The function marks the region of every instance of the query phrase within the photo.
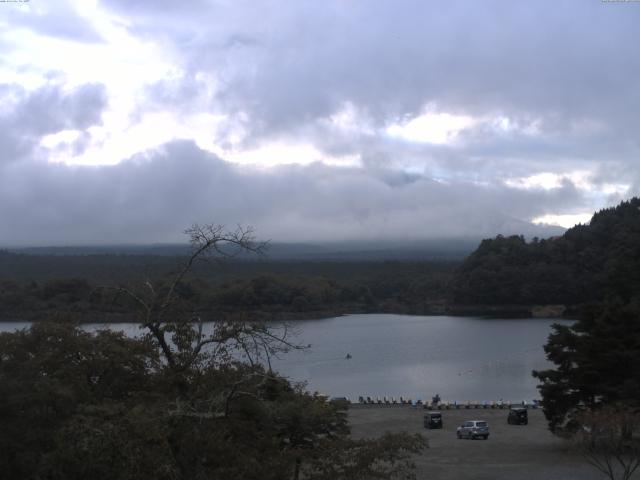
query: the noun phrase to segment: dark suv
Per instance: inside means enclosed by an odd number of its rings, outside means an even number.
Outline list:
[[[508,424],[515,425],[528,425],[528,413],[526,408],[521,407],[510,408],[507,420]]]
[[[442,429],[443,425],[441,412],[437,411],[428,411],[424,416],[423,424],[425,428],[432,429]]]
[[[472,439],[481,438],[486,440],[489,436],[489,427],[488,422],[481,420],[470,420],[472,421],[467,421],[457,428],[457,435],[458,439],[464,438],[468,438]]]

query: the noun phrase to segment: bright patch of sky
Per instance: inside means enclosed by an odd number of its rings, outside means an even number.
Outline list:
[[[563,174],[548,172],[544,172],[526,177],[507,179],[504,183],[511,187],[528,189],[537,188],[548,190],[562,187],[564,181],[570,181],[575,185],[582,188],[587,188],[591,185],[588,181],[591,172],[580,171]]]
[[[434,107],[427,107],[424,113],[407,121],[390,125],[386,130],[389,135],[402,138],[409,141],[430,143],[435,144],[447,144],[455,142],[457,135],[463,130],[470,127],[476,123],[473,118],[466,116],[434,111]]]
[[[244,165],[250,165],[261,168],[295,164],[302,165],[308,165],[317,162],[322,163],[327,165],[356,167],[360,165],[359,156],[355,155],[346,155],[341,157],[329,156],[313,146],[309,144],[279,143],[273,142],[264,146],[250,150],[243,150],[237,151],[220,149],[221,156],[227,160],[236,163]]]
[[[576,171],[561,174],[549,172],[544,172],[526,177],[507,179],[504,183],[509,186],[514,188],[551,190],[563,187],[568,182],[577,188],[594,193],[599,193],[605,195],[617,195],[622,196],[627,195],[632,186],[628,183],[608,183],[608,182],[597,184],[593,181],[594,173],[587,171]]]
[[[556,215],[550,214],[541,216],[533,219],[532,222],[536,224],[545,225],[551,225],[560,226],[566,228],[570,228],[579,224],[587,224],[591,221],[592,213],[580,213],[578,214],[570,214]]]

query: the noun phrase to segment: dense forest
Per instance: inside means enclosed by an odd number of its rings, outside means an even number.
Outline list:
[[[382,312],[427,313],[441,309],[447,300],[448,285],[457,262],[445,261],[271,261],[259,258],[255,260],[199,261],[194,265],[192,274],[182,287],[182,293],[204,317],[213,319],[241,312],[260,318],[306,318],[345,313],[377,311]],[[119,285],[139,285],[150,279],[160,282],[178,269],[184,260],[184,256],[119,255],[32,255],[0,252],[0,319],[40,319],[44,316],[59,313],[71,314],[84,321],[111,321],[130,320],[130,302],[107,288]]]
[[[194,264],[190,277],[184,282],[181,294],[205,319],[226,318],[241,312],[262,319],[284,319],[309,318],[361,312],[387,312],[421,314],[477,314],[528,315],[533,305],[566,305],[568,315],[575,315],[579,306],[614,296],[626,301],[640,290],[640,199],[634,198],[617,206],[595,213],[590,223],[571,228],[562,236],[527,241],[523,236],[504,236],[483,240],[475,251],[462,262],[450,260],[326,261],[272,260],[267,257],[246,257],[213,262],[204,259]],[[130,320],[130,301],[115,294],[110,287],[139,285],[150,279],[161,283],[180,267],[185,256],[140,254],[40,255],[0,251],[0,319],[41,319],[49,315],[70,314],[82,321],[111,321]]]
[[[589,225],[578,225],[570,229],[562,236],[527,241],[521,236],[499,237],[483,240],[477,250],[468,257],[457,270],[452,285],[453,302],[457,304],[519,305],[542,304],[556,304],[575,305],[599,301],[612,296],[627,300],[640,291],[640,198],[634,198],[618,205],[595,213]]]

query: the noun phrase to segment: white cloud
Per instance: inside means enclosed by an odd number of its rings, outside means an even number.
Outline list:
[[[596,182],[594,172],[586,171],[574,171],[561,173],[545,172],[525,177],[513,178],[506,179],[504,182],[507,186],[514,188],[529,190],[541,189],[546,190],[558,189],[563,187],[567,182],[582,191],[584,196],[593,200],[594,210],[601,203],[603,199],[609,196],[613,196],[617,198],[621,198],[631,193],[631,183],[618,183]],[[572,222],[570,215],[565,222]],[[543,220],[536,223],[549,223]],[[559,220],[553,224],[563,225],[563,223],[558,223]]]
[[[290,165],[294,164],[303,165],[308,165],[312,163],[319,162],[326,165],[341,166],[360,166],[360,160],[358,155],[345,155],[337,157],[327,155],[312,145],[308,144],[295,144],[290,142],[284,143],[274,142],[270,142],[262,146],[254,149],[237,151],[231,150],[221,150],[220,152],[227,161],[244,165],[251,165],[259,167],[272,167],[280,165]]]
[[[538,188],[548,190],[561,187],[564,179],[569,177],[564,175],[548,172],[541,173],[525,177],[510,179],[505,180],[505,184],[511,187],[527,189],[534,189]]]
[[[168,242],[181,240],[180,232],[193,222],[253,225],[262,237],[280,241],[391,240],[396,239],[415,240],[456,236],[478,237],[517,233],[534,234],[535,230],[520,218],[537,216],[554,205],[573,204],[576,200],[575,192],[570,190],[548,193],[479,186],[462,182],[439,183],[420,176],[401,176],[395,171],[382,170],[371,172],[361,168],[335,167],[314,163],[307,166],[285,165],[263,169],[229,163],[187,141],[175,141],[115,165],[92,167],[34,162],[22,162],[1,166],[0,185],[0,245],[37,244],[70,244],[122,242]],[[21,205],[21,214],[16,216],[15,205]]]
[[[587,224],[590,222],[593,212],[583,212],[585,213],[571,214],[563,214],[559,215],[549,214],[537,217],[532,220],[533,224],[546,225],[554,225],[569,228],[579,224]]]
[[[456,138],[461,131],[474,125],[476,121],[471,117],[463,115],[455,115],[444,112],[438,112],[432,107],[428,106],[422,114],[407,121],[390,125],[385,131],[392,136],[415,142],[423,142],[435,144],[449,144],[455,142]]]

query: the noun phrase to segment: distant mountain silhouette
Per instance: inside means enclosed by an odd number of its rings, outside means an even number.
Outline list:
[[[453,238],[438,238],[419,240],[347,241],[337,242],[301,243],[270,242],[263,259],[275,261],[284,260],[319,261],[364,261],[389,260],[462,260],[476,248],[481,239],[480,237],[455,237]],[[19,247],[6,249],[11,252],[32,255],[76,256],[81,255],[133,255],[156,256],[182,256],[188,254],[190,247],[186,244],[114,244],[110,245]],[[515,220],[503,225],[505,232],[519,231],[527,237],[561,235],[565,230],[561,227],[545,225],[537,225]],[[242,254],[239,259],[256,259],[253,254]]]
[[[476,237],[475,238],[444,239],[407,242],[350,242],[315,244],[291,243],[270,243],[262,259],[275,261],[284,260],[319,261],[327,260],[336,261],[406,260],[457,260],[464,258],[475,248],[479,241]],[[153,245],[126,245],[42,247],[12,248],[11,252],[30,255],[74,256],[85,255],[133,255],[156,256],[181,256],[189,253],[190,247],[184,244],[157,244]],[[242,254],[239,259],[256,259],[254,254]]]

